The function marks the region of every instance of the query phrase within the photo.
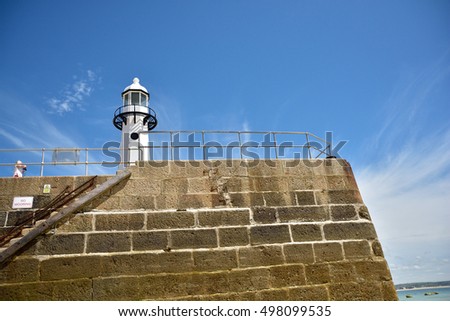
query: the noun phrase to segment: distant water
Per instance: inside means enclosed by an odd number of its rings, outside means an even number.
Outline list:
[[[450,301],[450,287],[439,287],[435,288],[425,288],[410,290],[396,290],[400,301]],[[439,292],[435,295],[430,295],[426,296],[425,293],[429,293],[432,292]],[[413,296],[408,299],[406,296]]]

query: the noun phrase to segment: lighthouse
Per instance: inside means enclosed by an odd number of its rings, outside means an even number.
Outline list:
[[[157,124],[156,113],[149,107],[150,95],[146,88],[141,85],[139,78],[134,78],[132,84],[125,88],[122,94],[122,106],[116,109],[113,120],[114,126],[122,132],[120,148],[121,160],[121,167],[134,166],[136,161],[145,161],[149,160],[149,149],[148,151],[149,142],[148,135],[141,132],[150,131],[155,128]]]

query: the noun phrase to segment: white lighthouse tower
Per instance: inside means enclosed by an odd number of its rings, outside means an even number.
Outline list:
[[[141,85],[138,78],[134,78],[132,84],[124,89],[122,93],[122,103],[124,104],[115,111],[113,121],[114,126],[119,129],[122,133],[120,149],[121,149],[121,167],[133,166],[137,160],[145,161],[149,159],[149,149],[148,151],[149,142],[147,134],[141,134],[142,131],[149,131],[155,128],[157,124],[156,114],[149,106],[150,96],[146,88]]]

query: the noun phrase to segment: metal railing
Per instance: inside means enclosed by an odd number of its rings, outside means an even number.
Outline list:
[[[333,157],[331,132],[326,134],[327,138],[323,139],[309,132],[271,132],[249,131],[148,131],[139,133],[138,146],[140,158],[155,161],[238,159],[311,159]],[[92,167],[96,174],[113,174],[119,165],[126,166],[130,164],[122,161],[120,156],[123,151],[120,147],[120,143],[115,141],[105,142],[102,148],[38,148],[16,149],[0,149],[0,176],[11,176],[15,163],[19,159],[26,165],[35,169],[32,176],[44,176],[44,169],[70,165],[84,169],[84,173],[77,172],[77,175],[89,175]],[[143,134],[148,136],[148,145],[141,144]]]

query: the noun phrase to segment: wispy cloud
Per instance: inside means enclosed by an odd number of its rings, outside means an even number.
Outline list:
[[[0,99],[6,104],[10,106],[14,106],[14,108],[9,108],[4,110],[4,116],[9,119],[16,119],[15,111],[20,110],[23,115],[29,115],[29,117],[23,117],[17,122],[6,122],[0,132],[0,133],[6,140],[10,144],[16,148],[56,147],[61,146],[71,147],[78,146],[77,141],[70,135],[57,127],[55,123],[51,121],[47,115],[31,104],[12,97],[5,93],[0,92]]]
[[[66,87],[61,94],[55,97],[48,99],[48,103],[52,111],[61,114],[72,111],[76,108],[81,108],[84,100],[89,97],[94,89],[94,84],[98,78],[96,74],[91,70],[87,70],[84,76],[79,79],[76,77],[74,82]]]
[[[386,103],[382,106],[381,110],[386,117],[378,132],[372,139],[370,146],[385,148],[393,148],[397,141],[398,136],[407,134],[411,136],[411,140],[414,140],[421,130],[415,126],[420,125],[421,116],[433,109],[433,104],[432,97],[435,91],[440,89],[450,74],[449,49],[443,55],[427,68],[416,74],[412,73],[407,73],[398,81]]]
[[[0,135],[2,136],[12,143],[13,145],[18,146],[24,146],[24,142],[19,138],[8,132],[3,129],[0,128]]]
[[[402,82],[387,101],[386,118],[377,135],[373,137],[371,146],[381,157],[374,157],[376,161],[364,167],[355,167],[355,173],[364,199],[370,210],[396,283],[450,279],[450,271],[442,268],[449,265],[445,260],[450,259],[450,236],[447,231],[450,224],[450,199],[448,191],[450,190],[450,130],[444,127],[420,121],[424,115],[433,113],[433,103],[437,95],[442,94],[444,84],[448,84],[450,72],[447,54],[431,67],[415,77],[410,78],[410,82]]]
[[[18,118],[14,114],[16,110],[21,110],[22,114],[32,116],[20,118],[20,122],[7,122],[0,130],[0,145],[4,148],[13,148],[18,150],[8,152],[4,152],[0,155],[2,163],[13,163],[18,159],[30,163],[40,164],[42,155],[41,148],[46,148],[45,159],[51,162],[52,154],[51,149],[60,147],[65,148],[84,148],[81,137],[73,134],[77,131],[69,133],[59,126],[57,122],[51,120],[52,116],[44,112],[32,105],[17,98],[13,98],[7,94],[0,91],[0,100],[9,106],[15,107],[3,110],[5,118],[12,119]],[[45,166],[44,175],[84,175],[84,166],[52,166]],[[115,169],[106,168],[99,165],[89,165],[89,174],[114,174]],[[91,151],[89,157],[89,162],[101,162],[103,158],[100,152],[95,153]],[[28,175],[39,175],[40,165],[30,166]],[[2,176],[10,175],[10,168],[0,168]],[[27,148],[40,149],[33,151],[19,151]],[[85,156],[84,151],[82,151],[81,162]]]

